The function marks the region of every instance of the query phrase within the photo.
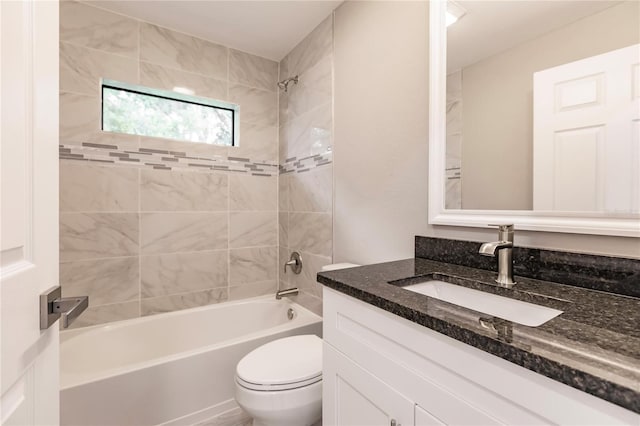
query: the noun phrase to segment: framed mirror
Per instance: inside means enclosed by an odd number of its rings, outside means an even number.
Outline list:
[[[635,1],[460,1],[430,1],[430,79],[429,224],[436,225],[486,227],[490,224],[512,223],[520,230],[640,237],[640,32],[640,4]]]

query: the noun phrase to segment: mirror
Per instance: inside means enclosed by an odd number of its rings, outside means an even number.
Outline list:
[[[449,1],[449,11],[463,16],[446,28],[447,2],[431,2],[430,33],[430,224],[484,226],[488,223],[514,222],[522,229],[616,235],[640,236],[640,35],[640,4],[635,1],[517,1]]]

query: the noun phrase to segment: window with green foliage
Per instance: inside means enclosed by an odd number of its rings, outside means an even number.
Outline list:
[[[197,97],[176,92],[153,89],[104,80],[102,86],[102,130],[106,131],[180,140],[228,146],[234,145],[238,106],[205,98]]]

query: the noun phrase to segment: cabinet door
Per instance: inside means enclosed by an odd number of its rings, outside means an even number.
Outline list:
[[[415,405],[415,426],[443,426],[446,425],[431,414],[418,405]]]
[[[414,404],[375,376],[360,367],[325,341],[323,353],[323,425],[328,426],[410,426],[414,424]]]

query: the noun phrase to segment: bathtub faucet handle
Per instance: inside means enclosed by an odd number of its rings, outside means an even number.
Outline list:
[[[290,257],[289,261],[285,262],[284,267],[284,273],[286,274],[287,270],[287,266],[289,266],[294,273],[295,274],[300,274],[302,270],[302,259],[299,253],[297,252],[293,252]]]

